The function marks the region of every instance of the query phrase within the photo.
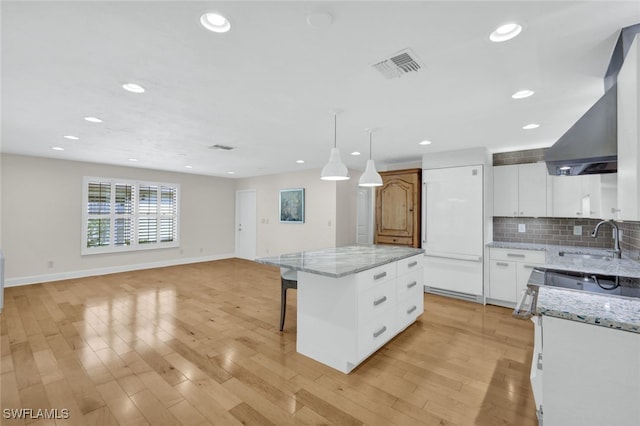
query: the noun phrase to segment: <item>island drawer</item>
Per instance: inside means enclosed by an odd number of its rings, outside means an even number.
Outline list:
[[[419,269],[412,272],[402,275],[397,278],[397,292],[398,300],[405,298],[412,294],[417,290],[422,293],[424,289],[423,283],[424,279],[423,269]]]
[[[368,289],[362,293],[358,299],[358,317],[360,322],[367,321],[372,318],[380,315],[380,313],[389,310],[393,311],[393,309],[396,305],[396,280],[390,280]]]
[[[406,273],[412,272],[416,270],[419,270],[423,268],[424,260],[424,254],[413,256],[408,258],[402,259],[397,262],[397,275],[400,276]]]
[[[422,290],[418,291],[414,290],[410,295],[410,297],[398,301],[396,312],[396,325],[400,331],[416,320],[416,318],[422,314],[424,310],[424,294]]]
[[[497,248],[490,248],[490,258],[494,260],[524,262],[528,263],[543,264],[545,263],[546,253],[545,251],[533,250],[511,249]]]
[[[357,358],[362,359],[372,353],[392,338],[396,334],[397,330],[395,323],[395,309],[391,309],[383,314],[375,317],[364,323],[360,323],[358,329]]]
[[[383,282],[396,279],[396,263],[392,262],[381,266],[363,271],[357,274],[356,277],[359,291],[364,291]]]

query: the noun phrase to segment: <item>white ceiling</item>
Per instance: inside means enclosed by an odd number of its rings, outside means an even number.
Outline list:
[[[1,2],[2,79],[2,152],[230,177],[244,177],[323,167],[333,143],[333,109],[343,110],[337,117],[337,144],[348,167],[363,170],[369,149],[366,128],[374,128],[374,157],[380,169],[389,164],[420,160],[425,153],[485,146],[493,152],[549,146],[603,94],[603,77],[620,28],[640,22],[640,2],[470,1],[245,2],[177,2],[155,1],[131,2]],[[421,71],[388,81],[370,66],[404,48],[411,48],[425,65]],[[224,34],[209,33],[198,22],[204,11],[218,11],[231,18],[231,31]],[[488,34],[499,25],[513,20],[524,26],[521,36],[503,43],[490,43]],[[333,17],[333,25],[316,30],[305,22],[309,14],[328,11]],[[131,94],[120,87],[130,81],[146,87],[145,94]],[[526,87],[537,93],[528,99],[512,100],[511,94]],[[207,148],[215,143],[234,146],[233,152],[215,151]],[[85,115],[103,118],[101,125],[83,121]],[[520,127],[533,121],[542,127],[527,132]],[[79,141],[63,139],[64,134],[79,136]],[[417,145],[424,138],[434,142],[429,146]],[[348,154],[357,150],[364,154],[356,158]],[[65,151],[52,151],[53,146],[63,147]]]

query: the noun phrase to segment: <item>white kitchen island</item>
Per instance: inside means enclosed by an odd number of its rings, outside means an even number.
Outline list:
[[[296,270],[298,277],[297,308],[297,351],[302,354],[347,374],[383,345],[414,322],[423,312],[424,295],[423,290],[423,249],[394,246],[362,246],[358,245],[294,253],[279,256],[256,259],[257,262]]]

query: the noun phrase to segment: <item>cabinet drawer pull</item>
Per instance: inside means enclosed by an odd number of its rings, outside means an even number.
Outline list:
[[[413,282],[407,284],[407,289],[409,289],[415,287],[417,285],[417,281],[413,281]]]
[[[387,272],[386,271],[378,274],[374,275],[373,279],[376,280],[383,278],[387,276]]]
[[[412,261],[414,262],[410,262],[408,265],[409,268],[417,266],[418,262],[416,261]]]
[[[410,314],[414,312],[417,308],[417,306],[413,305],[415,306],[413,306],[406,311],[407,314]]]
[[[373,305],[376,306],[377,306],[381,304],[387,300],[387,297],[385,296],[382,297],[376,300],[374,300]]]
[[[498,266],[502,266],[507,267],[509,266],[509,263],[503,262],[496,262],[497,267]]]
[[[377,331],[376,330],[373,334],[373,337],[376,338],[383,334],[387,329],[386,325],[385,327],[384,325],[382,328]]]
[[[507,252],[507,256],[510,257],[524,258],[527,256],[523,254],[508,253]]]
[[[536,267],[535,265],[524,264],[523,266],[524,268],[528,268],[532,269]]]

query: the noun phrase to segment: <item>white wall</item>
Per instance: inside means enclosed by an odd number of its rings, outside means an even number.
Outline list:
[[[251,178],[239,179],[236,185],[237,190],[256,189],[257,211],[257,241],[256,252],[258,257],[351,244],[355,244],[356,230],[356,213],[357,197],[356,188],[360,172],[350,171],[351,180],[343,182],[333,182],[320,180],[320,170],[315,169],[291,173],[276,174]],[[305,224],[279,223],[279,189],[305,188]]]
[[[235,215],[235,181],[230,179],[88,163],[3,154],[1,160],[1,245],[6,258],[5,277],[8,285],[31,283],[155,266],[229,257],[233,256],[235,241],[234,229]],[[180,247],[176,248],[81,256],[82,176],[106,177],[178,183],[181,187],[180,212]]]

